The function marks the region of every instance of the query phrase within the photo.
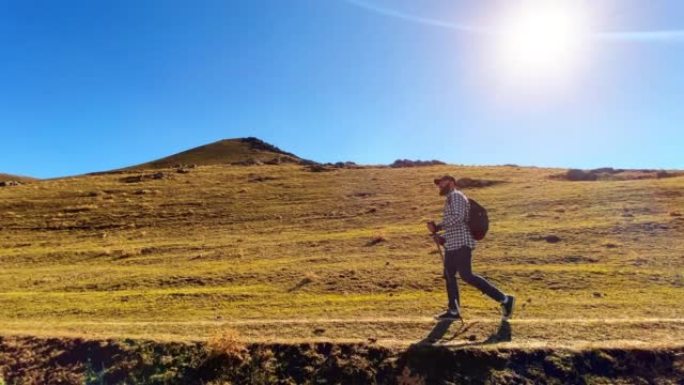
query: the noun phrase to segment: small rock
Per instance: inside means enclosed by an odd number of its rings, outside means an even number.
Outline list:
[[[566,263],[594,263],[599,261],[595,258],[587,257],[576,255],[570,255],[572,256],[568,256],[561,258],[562,261]]]
[[[306,169],[311,172],[328,172],[336,170],[334,168],[330,168],[322,165],[316,164],[315,164],[307,167]]]
[[[371,196],[374,195],[373,193],[369,192],[355,192],[357,193],[353,193],[351,196],[355,197],[366,198]]]
[[[387,242],[386,238],[385,238],[381,236],[377,236],[370,240],[366,245],[367,246],[373,246],[383,242]]]
[[[255,183],[268,181],[277,179],[277,178],[269,176],[264,176],[253,174],[249,174],[248,177],[248,182]]]
[[[561,241],[560,237],[559,237],[555,235],[549,235],[544,238],[548,243],[557,243]]]
[[[260,161],[255,159],[246,159],[244,160],[230,163],[233,165],[244,166],[249,166],[260,165],[264,164]]]

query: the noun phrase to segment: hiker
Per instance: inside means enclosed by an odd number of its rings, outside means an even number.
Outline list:
[[[439,188],[439,194],[446,197],[444,211],[443,222],[438,224],[433,221],[427,222],[427,226],[438,246],[442,243],[446,251],[443,259],[444,271],[448,300],[447,310],[435,318],[439,320],[453,320],[460,319],[460,303],[458,285],[456,278],[456,272],[467,283],[474,286],[488,296],[501,304],[503,321],[512,316],[515,299],[513,295],[506,295],[482,277],[478,275],[473,274],[471,264],[472,252],[476,245],[467,222],[470,205],[467,196],[456,188],[456,181],[452,176],[446,175],[433,181]],[[437,232],[444,230],[444,237]]]

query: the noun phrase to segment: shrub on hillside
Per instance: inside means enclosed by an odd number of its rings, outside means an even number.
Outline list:
[[[497,184],[502,183],[502,181],[488,180],[484,180],[468,178],[461,178],[456,181],[457,188],[479,188],[491,186]]]
[[[395,168],[418,167],[432,166],[439,165],[444,165],[447,163],[437,160],[432,160],[428,161],[416,160],[414,161],[406,159],[398,159],[393,162],[389,167]]]

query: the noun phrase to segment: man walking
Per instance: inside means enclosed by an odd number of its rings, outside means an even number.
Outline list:
[[[436,224],[432,221],[427,223],[428,230],[432,233],[436,242],[443,243],[446,251],[444,258],[444,271],[448,300],[447,311],[437,316],[437,320],[453,320],[461,318],[460,313],[460,303],[458,285],[456,278],[456,272],[467,283],[474,286],[489,297],[501,303],[503,320],[506,320],[512,316],[515,299],[513,295],[506,295],[482,277],[478,275],[473,274],[471,264],[472,252],[476,245],[467,223],[470,205],[466,196],[456,188],[456,180],[451,176],[446,175],[433,181],[439,188],[440,195],[446,197],[444,211],[443,222]],[[437,233],[444,229],[444,238]]]

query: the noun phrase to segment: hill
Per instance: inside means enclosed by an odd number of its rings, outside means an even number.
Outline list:
[[[28,177],[2,173],[0,173],[0,182],[15,181],[19,182],[24,183],[36,180],[35,178]]]
[[[596,359],[629,366],[640,359],[624,352],[679,349],[677,355],[666,353],[671,367],[681,354],[684,329],[684,257],[684,177],[579,182],[550,178],[563,170],[545,168],[433,166],[418,168],[339,168],[321,174],[296,164],[230,167],[220,165],[199,166],[186,173],[166,173],[168,177],[131,182],[116,173],[33,182],[31,189],[0,189],[0,299],[4,310],[0,316],[0,329],[5,336],[75,337],[96,339],[119,338],[142,340],[205,341],[224,334],[257,345],[317,343],[364,344],[394,348],[429,343],[451,348],[536,349],[540,373],[549,368],[564,376],[575,358],[563,356],[567,350],[611,349],[608,356],[597,353]],[[498,181],[494,184],[475,184],[463,191],[489,209],[491,231],[475,252],[474,270],[518,296],[518,307],[511,323],[500,323],[497,305],[468,285],[461,286],[465,325],[436,325],[430,316],[443,309],[446,302],[439,255],[426,233],[424,221],[440,217],[444,198],[439,197],[431,179],[447,173],[460,178]],[[557,358],[543,359],[551,349],[559,354]],[[13,349],[10,339],[0,350]]]
[[[124,170],[168,168],[183,165],[194,165],[201,166],[222,164],[249,165],[264,163],[269,164],[292,163],[300,163],[302,159],[291,153],[286,152],[257,138],[250,137],[246,138],[226,139],[191,149],[160,159],[126,168]]]

